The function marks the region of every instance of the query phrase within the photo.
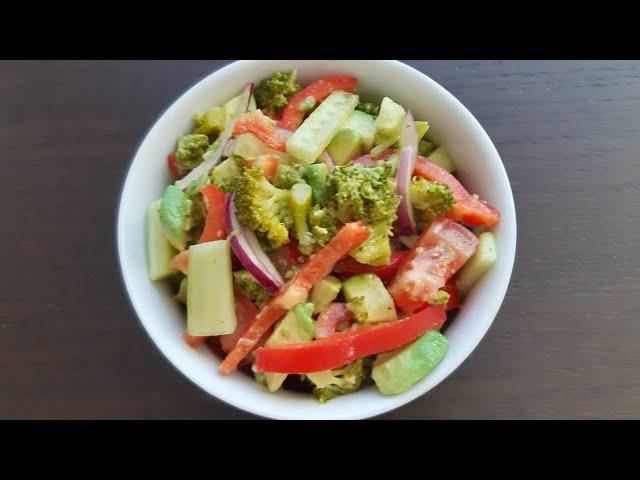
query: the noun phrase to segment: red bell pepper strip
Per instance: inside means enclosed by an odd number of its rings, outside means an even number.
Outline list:
[[[180,176],[180,173],[178,169],[175,155],[171,152],[167,157],[167,159],[168,169],[172,176],[176,177],[176,178]]]
[[[431,162],[427,158],[419,156],[417,160],[413,175],[425,178],[425,179],[445,184],[451,189],[455,200],[452,211],[447,215],[454,220],[475,227],[483,225],[492,226],[500,220],[500,214],[498,210],[487,203],[472,196],[457,179],[450,172]]]
[[[427,308],[406,318],[389,322],[362,326],[358,325],[323,339],[271,348],[259,348],[256,352],[255,369],[261,372],[296,373],[307,373],[336,368],[360,358],[394,349],[406,345],[428,331],[440,328],[447,318],[443,306],[436,306]]]
[[[392,252],[391,255],[389,264],[380,266],[373,266],[360,263],[352,257],[348,256],[339,261],[334,268],[333,272],[339,277],[344,279],[356,275],[364,273],[374,273],[383,280],[387,279],[395,275],[403,259],[409,253],[408,249],[403,251]]]
[[[441,289],[449,293],[450,297],[448,302],[446,306],[446,311],[453,310],[459,308],[461,304],[458,290],[454,282],[450,281]]]
[[[203,195],[207,209],[207,214],[203,231],[197,243],[201,243],[218,240],[225,239],[227,235],[227,229],[225,219],[225,193],[215,185],[211,184],[201,188],[200,193]]]
[[[361,221],[345,224],[330,241],[326,246],[316,253],[310,256],[308,260],[295,275],[295,276],[282,287],[277,295],[270,300],[257,315],[254,321],[233,349],[227,356],[220,366],[220,370],[224,373],[229,373],[235,369],[243,358],[252,350],[268,329],[296,304],[306,301],[309,292],[316,283],[329,274],[338,260],[360,245],[369,237],[370,232]]]
[[[354,76],[331,76],[314,82],[290,98],[288,103],[284,109],[280,120],[278,123],[279,126],[293,131],[297,129],[303,121],[305,113],[298,110],[299,105],[310,96],[315,100],[316,104],[320,102],[330,95],[333,91],[343,91],[351,93],[355,92],[357,80]]]
[[[261,155],[250,160],[247,160],[247,167],[257,167],[261,169],[268,180],[272,180],[277,171],[278,167],[280,163],[278,157],[274,155],[271,154]]]
[[[186,275],[188,274],[188,250],[183,250],[172,258],[169,264],[170,267],[179,271]]]
[[[256,136],[266,145],[276,150],[286,152],[286,142],[287,138],[283,132],[277,130],[277,123],[264,115],[261,111],[257,110],[243,115],[236,120],[232,133],[234,137],[246,133],[250,133]]]
[[[328,337],[336,333],[339,324],[344,323],[349,324],[356,320],[352,313],[348,308],[347,303],[335,302],[327,306],[319,315],[315,325],[315,338],[319,339]]]

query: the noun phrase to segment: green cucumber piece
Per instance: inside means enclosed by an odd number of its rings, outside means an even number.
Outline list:
[[[363,150],[363,140],[361,135],[355,130],[348,128],[343,128],[336,134],[327,147],[327,152],[337,165],[343,165],[348,162],[348,160],[355,158],[361,155]]]
[[[356,109],[351,115],[345,124],[344,128],[352,129],[359,133],[362,138],[363,144],[363,152],[368,153],[373,146],[376,130],[375,117]]]
[[[436,331],[430,331],[400,350],[379,354],[372,369],[372,377],[380,392],[385,395],[396,395],[409,389],[428,374],[442,361],[448,350],[448,340],[440,333]]]
[[[494,265],[497,259],[497,251],[494,233],[489,232],[484,232],[478,236],[479,243],[477,249],[474,254],[465,264],[456,277],[456,282],[460,295],[463,296],[467,294],[475,283]]]
[[[436,164],[449,172],[455,172],[455,167],[452,161],[447,152],[443,147],[439,147],[429,154],[428,158],[431,162]]]
[[[328,96],[306,119],[302,124],[289,138],[286,143],[287,153],[304,163],[309,164],[313,163],[327,147],[333,138],[341,128],[354,110],[358,103],[359,95],[338,91]]]
[[[149,278],[154,281],[166,278],[178,272],[169,266],[170,261],[178,252],[165,237],[164,230],[158,211],[162,200],[157,200],[148,207],[146,215],[146,238]]]
[[[424,136],[428,130],[429,128],[429,123],[425,121],[415,121],[417,134],[418,141],[420,141]]]
[[[375,122],[376,129],[376,133],[380,136],[389,138],[399,136],[402,125],[404,121],[406,112],[403,107],[396,103],[390,97],[384,97],[380,107],[380,112]]]
[[[187,291],[187,330],[190,335],[197,336],[214,336],[234,333],[237,325],[233,287],[230,240],[219,240],[190,246],[188,251],[189,259],[189,269]]]
[[[184,250],[186,246],[186,233],[188,221],[191,213],[192,201],[188,198],[187,194],[175,185],[169,185],[166,188],[162,198],[158,212],[163,228],[164,235],[174,248],[180,251]]]
[[[322,163],[315,163],[317,164],[308,165],[305,169],[303,175],[304,180],[311,186],[313,195],[313,204],[322,204],[324,199],[327,187],[328,168],[326,164]]]
[[[371,273],[367,273],[353,276],[343,282],[342,290],[346,300],[356,309],[352,309],[358,320],[365,323],[373,323],[393,320],[397,320],[397,313],[392,298],[379,277]]]

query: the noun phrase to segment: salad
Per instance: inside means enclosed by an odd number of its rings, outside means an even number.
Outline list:
[[[486,229],[501,220],[497,209],[467,191],[455,175],[455,165],[446,149],[427,140],[428,121],[414,119],[408,105],[401,105],[388,96],[373,104],[359,98],[357,78],[345,75],[322,78],[302,88],[294,71],[276,73],[255,85],[251,83],[226,103],[195,114],[191,132],[178,137],[175,150],[167,155],[167,167],[174,180],[146,211],[147,250],[150,280],[169,282],[177,300],[187,308],[185,340],[193,349],[206,345],[222,358],[219,371],[228,374],[239,368],[272,393],[284,387],[310,393],[322,403],[374,383],[382,395],[396,395],[409,389],[437,367],[448,351],[448,340],[441,332],[475,282],[491,268],[497,257],[494,235]]]

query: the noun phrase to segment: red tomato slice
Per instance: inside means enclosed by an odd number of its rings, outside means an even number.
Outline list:
[[[207,209],[207,215],[204,228],[198,243],[201,243],[218,240],[225,239],[227,235],[227,230],[225,218],[225,193],[215,185],[205,185],[200,191],[204,198]]]
[[[407,314],[415,311],[431,299],[434,294],[446,284],[449,279],[474,253],[478,244],[478,239],[474,234],[461,225],[448,219],[440,219],[434,221],[426,231],[419,237],[410,253],[404,260],[388,289],[397,306]]]
[[[459,308],[461,304],[460,302],[459,293],[457,288],[454,283],[450,281],[441,289],[447,292],[450,296],[449,300],[446,306],[446,311],[453,310]]]
[[[180,175],[180,174],[177,166],[175,154],[171,153],[167,156],[167,161],[168,169],[172,176],[177,177],[181,176]]]
[[[188,274],[188,250],[182,251],[172,258],[169,264],[170,267],[179,271],[186,275]]]
[[[330,273],[337,261],[364,242],[371,234],[361,221],[345,224],[330,241],[326,246],[316,253],[310,256],[308,260],[295,275],[292,279],[281,288],[278,294],[269,301],[258,314],[252,324],[225,359],[220,366],[220,370],[224,373],[229,373],[235,369],[243,358],[252,350],[268,329],[290,309],[297,304],[306,301],[309,292],[314,285]]]
[[[335,302],[326,307],[319,315],[316,324],[315,338],[319,339],[328,337],[336,333],[338,325],[344,322],[345,323],[351,324],[355,319],[352,313],[348,308],[347,303]]]
[[[417,160],[413,175],[425,178],[425,179],[442,183],[448,186],[452,191],[455,199],[455,203],[449,217],[456,221],[464,223],[471,226],[482,226],[480,225],[492,226],[500,220],[500,215],[499,211],[487,203],[478,199],[474,198],[454,176],[446,170],[428,160],[427,158],[419,156]]]
[[[409,252],[408,250],[393,252],[392,251],[389,264],[380,266],[374,266],[363,264],[357,261],[353,257],[347,256],[339,261],[334,268],[333,272],[341,278],[345,278],[364,273],[374,273],[382,279],[384,280],[393,276],[397,271],[402,261]]]
[[[286,142],[287,138],[282,132],[278,131],[276,122],[262,114],[259,110],[242,115],[235,123],[232,134],[236,136],[246,133],[250,133],[256,136],[266,145],[276,150],[286,152]]]
[[[318,103],[323,100],[335,91],[355,92],[357,81],[356,77],[348,76],[331,76],[317,81],[311,84],[289,99],[288,105],[284,108],[281,119],[278,123],[279,126],[294,131],[303,123],[305,112],[298,111],[298,107],[306,98],[311,97]]]
[[[406,318],[384,323],[356,326],[323,339],[271,348],[261,348],[256,351],[255,369],[262,372],[297,373],[306,373],[336,368],[363,357],[391,350],[406,345],[429,330],[439,329],[446,320],[446,313],[442,306],[427,308]]]

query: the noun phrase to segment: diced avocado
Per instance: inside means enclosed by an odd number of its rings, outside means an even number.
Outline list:
[[[356,107],[359,99],[358,95],[340,91],[336,91],[327,97],[305,120],[302,124],[289,138],[286,143],[287,153],[304,163],[309,164],[313,163],[327,147],[333,138],[343,126]]]
[[[275,347],[293,343],[312,340],[315,334],[315,324],[312,317],[313,307],[313,303],[299,303],[292,308],[276,326],[272,334],[264,345],[267,347]],[[287,376],[287,373],[265,373],[266,383],[270,392],[275,392],[280,388]]]
[[[355,130],[348,128],[344,128],[338,132],[327,147],[327,151],[337,165],[344,165],[350,159],[358,157],[362,154],[363,144],[362,136]]]
[[[158,211],[162,200],[157,200],[148,207],[146,215],[146,239],[149,276],[151,280],[158,280],[166,278],[176,273],[176,270],[169,266],[171,259],[178,253],[168,241],[163,231],[163,225],[160,219]]]
[[[226,192],[231,190],[234,180],[241,175],[242,171],[235,158],[230,156],[214,168],[211,174],[211,179],[214,184]]]
[[[192,205],[192,201],[188,198],[187,194],[175,185],[169,185],[164,192],[158,212],[163,228],[164,235],[174,248],[180,251],[184,250],[186,246],[186,232],[191,211]]]
[[[311,294],[311,300],[314,306],[314,315],[319,313],[335,300],[339,293],[342,285],[339,279],[331,275],[329,275],[323,279],[313,287]]]
[[[376,130],[375,121],[375,117],[356,109],[351,115],[345,124],[344,128],[352,129],[359,133],[362,138],[363,144],[363,152],[368,153],[373,146]]]
[[[392,298],[379,277],[371,273],[366,273],[350,277],[342,283],[342,290],[346,300],[356,308],[352,310],[357,319],[362,322],[371,323],[393,320],[397,319],[397,313]]]
[[[275,155],[279,157],[286,157],[283,153],[270,148],[254,135],[250,133],[246,133],[238,136],[236,139],[235,145],[233,150],[233,154],[244,159],[253,159],[262,155]]]
[[[323,202],[327,186],[328,168],[326,164],[322,163],[317,163],[306,166],[303,175],[304,180],[311,186],[312,190],[314,204],[320,204]]]
[[[418,149],[418,154],[421,156],[426,157],[435,150],[436,146],[432,143],[424,140],[420,140],[419,143]]]
[[[417,134],[418,141],[420,141],[424,136],[428,130],[429,128],[429,123],[425,121],[415,121]]]
[[[380,112],[375,122],[376,132],[381,136],[389,138],[390,137],[394,137],[399,135],[406,113],[403,107],[396,103],[390,97],[384,97],[380,107]]]
[[[187,330],[190,335],[197,336],[214,336],[234,333],[237,325],[233,287],[230,241],[228,239],[202,243],[190,246],[189,251],[189,270],[187,290]]]
[[[461,296],[466,295],[474,284],[493,266],[497,259],[497,249],[494,234],[490,232],[484,232],[479,235],[479,241],[477,249],[473,256],[469,259],[457,275],[457,286]]]
[[[389,225],[385,220],[368,227],[372,234],[357,248],[348,254],[360,263],[375,266],[379,266],[388,264],[390,260],[391,252],[389,233]]]
[[[194,133],[209,135],[213,133],[219,133],[225,128],[227,119],[224,107],[213,107],[203,114],[193,116],[197,126]]]
[[[446,170],[450,172],[455,172],[455,167],[452,161],[447,152],[443,147],[439,147],[429,154],[428,153],[428,158],[431,162],[436,164]]]
[[[188,303],[187,302],[188,281],[187,277],[186,277],[181,280],[181,281],[178,292],[175,297],[178,301],[184,304]]]
[[[436,331],[430,331],[425,334],[410,344],[398,350],[381,354],[377,357],[372,370],[372,377],[381,393],[385,395],[394,395],[406,391],[423,378],[439,364],[446,354],[448,349],[448,341],[442,334]]]

